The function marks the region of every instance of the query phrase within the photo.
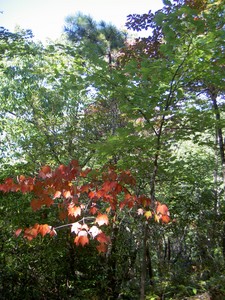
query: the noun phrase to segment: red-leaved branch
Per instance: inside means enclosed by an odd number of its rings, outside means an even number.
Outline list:
[[[0,190],[5,193],[12,192],[32,193],[33,198],[30,204],[34,211],[40,210],[43,207],[56,208],[58,211],[58,218],[63,224],[57,227],[52,226],[48,224],[36,224],[28,228],[23,229],[19,228],[14,232],[17,237],[23,232],[23,237],[29,240],[31,240],[39,235],[44,236],[48,234],[51,236],[56,236],[58,230],[70,226],[71,233],[75,235],[74,242],[77,245],[86,246],[92,239],[98,242],[96,247],[99,252],[106,252],[110,239],[104,232],[105,227],[116,221],[116,212],[127,209],[149,221],[152,219],[158,222],[166,223],[170,222],[169,210],[167,206],[157,201],[152,204],[151,199],[143,195],[137,197],[133,191],[136,182],[130,171],[119,171],[112,167],[108,167],[103,171],[95,170],[87,168],[83,170],[75,159],[67,165],[61,165],[54,170],[47,166],[42,167],[37,176],[33,178],[20,175],[15,182],[12,178],[8,178],[0,186]]]

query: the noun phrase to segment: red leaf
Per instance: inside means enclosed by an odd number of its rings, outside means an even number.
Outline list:
[[[151,203],[151,199],[145,196],[146,195],[141,195],[138,199],[138,201],[140,204],[141,205],[144,207],[149,206]]]
[[[90,186],[91,185],[88,184],[84,185],[79,188],[79,192],[84,193],[84,192],[88,193],[90,188]]]
[[[49,234],[51,237],[58,235],[57,234],[56,230],[54,228],[52,229],[51,230]]]
[[[95,247],[97,248],[97,249],[99,253],[106,253],[108,248],[106,244],[105,243],[101,243]]]
[[[51,170],[50,166],[43,166],[39,172],[39,178],[40,176],[43,180],[44,179],[48,177],[51,177]]]
[[[54,203],[53,199],[47,196],[45,197],[43,197],[42,201],[42,205],[47,205],[45,206],[49,207]]]
[[[14,234],[15,234],[16,237],[18,237],[22,231],[22,229],[20,228],[16,230]]]
[[[94,206],[92,206],[89,211],[91,215],[92,214],[93,215],[97,213],[98,210],[99,209]]]
[[[109,222],[108,217],[106,214],[100,214],[96,217],[96,221],[94,221],[100,225],[98,226],[101,226],[105,224],[108,225]]]
[[[86,177],[87,175],[87,174],[92,170],[88,168],[80,172],[80,176],[82,177]]]
[[[36,211],[40,209],[42,205],[41,201],[37,199],[33,199],[30,204],[32,208],[33,211]]]
[[[109,237],[105,235],[106,234],[102,232],[96,236],[97,241],[99,241],[101,243],[107,243],[105,244],[109,243],[110,239]]]
[[[66,211],[61,210],[59,213],[59,219],[62,221],[66,219],[67,215],[68,215]]]
[[[103,187],[102,187],[105,192],[108,192],[115,188],[117,186],[117,182],[115,181],[106,181],[105,183],[104,181]]]

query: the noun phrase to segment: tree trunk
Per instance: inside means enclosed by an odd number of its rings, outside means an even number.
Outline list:
[[[140,291],[140,300],[144,300],[145,298],[145,285],[147,269],[147,240],[148,230],[148,226],[147,221],[144,225],[143,232],[143,250],[142,259],[141,274]]]
[[[209,90],[212,102],[215,115],[217,123],[216,126],[216,130],[217,142],[219,147],[219,151],[221,160],[222,174],[223,181],[224,197],[224,201],[225,199],[225,158],[224,149],[225,147],[223,138],[223,134],[220,122],[221,120],[220,112],[219,109],[217,101],[217,92],[215,88],[213,87],[212,86],[210,90]],[[222,242],[223,254],[224,260],[225,258],[225,222],[223,225]]]
[[[222,172],[223,181],[224,195],[224,200],[225,198],[225,158],[224,149],[225,147],[223,139],[223,134],[220,122],[221,120],[220,112],[219,109],[217,101],[217,92],[215,88],[211,88],[210,90],[210,94],[212,102],[215,115],[217,123],[216,126],[216,132],[218,139],[218,143],[221,160]]]

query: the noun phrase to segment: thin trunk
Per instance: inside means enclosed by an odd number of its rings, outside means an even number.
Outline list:
[[[222,173],[223,181],[224,197],[224,201],[225,199],[225,161],[224,146],[223,134],[220,122],[221,120],[220,112],[219,109],[217,101],[217,93],[216,89],[212,87],[209,92],[210,92],[210,94],[212,102],[215,115],[217,123],[216,126],[216,133],[218,142],[219,150],[221,161]],[[223,256],[225,260],[225,222],[223,226],[222,240]]]
[[[219,150],[221,159],[222,175],[223,179],[224,197],[225,199],[225,156],[224,149],[225,147],[223,139],[223,134],[220,122],[221,120],[220,112],[219,109],[217,101],[217,91],[213,88],[211,88],[210,93],[211,98],[215,115],[217,123],[216,128],[217,133]]]
[[[140,300],[144,300],[145,298],[145,285],[147,269],[147,251],[147,240],[148,230],[148,226],[147,222],[146,222],[143,227],[143,252],[142,259],[141,274],[140,291]]]
[[[215,161],[214,178],[214,210],[214,214],[216,218],[220,213],[220,202],[218,196],[218,138],[217,131],[216,129],[215,138],[215,151],[214,149]]]
[[[170,107],[173,101],[174,92],[178,87],[179,80],[175,78],[179,77],[179,73],[185,62],[186,56],[177,68],[172,77],[170,84],[169,93],[165,102],[164,111],[158,129],[152,128],[156,136],[156,150],[153,165],[153,169],[151,178],[150,183],[150,191],[151,203],[152,209],[154,209],[155,203],[155,191],[156,179],[158,171],[158,163],[160,155],[162,143],[161,141],[162,137],[164,124],[165,122],[166,114]],[[145,300],[145,286],[147,267],[146,268],[147,254],[148,232],[148,224],[146,223],[144,227],[143,240],[143,249],[142,266],[141,271],[140,294],[140,300]],[[148,123],[150,122],[146,115],[140,109],[139,111]],[[152,273],[150,280],[152,281],[153,277]],[[188,51],[187,54],[188,57]]]

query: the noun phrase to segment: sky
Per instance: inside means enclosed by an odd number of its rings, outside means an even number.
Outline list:
[[[150,10],[155,11],[163,7],[162,0],[0,0],[0,25],[11,31],[14,31],[15,27],[18,26],[24,29],[31,29],[36,40],[46,41],[48,38],[52,40],[59,38],[62,33],[65,22],[65,18],[69,15],[73,15],[79,12],[92,16],[94,20],[98,21],[102,20],[116,25],[119,29],[123,29],[128,15],[134,13],[146,13]]]

